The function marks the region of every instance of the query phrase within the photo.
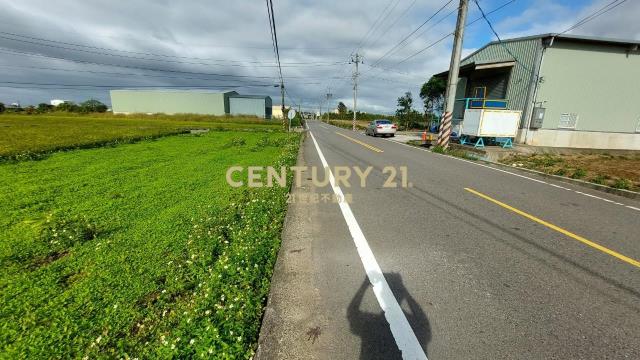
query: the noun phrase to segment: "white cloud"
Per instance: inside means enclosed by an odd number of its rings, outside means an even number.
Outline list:
[[[0,67],[4,81],[43,83],[160,86],[173,85],[258,83],[273,84],[277,82],[277,69],[258,65],[273,65],[274,60],[264,1],[215,1],[195,0],[187,2],[133,0],[122,2],[90,0],[82,1],[0,0],[3,16],[0,31],[34,36],[64,42],[146,53],[224,60],[220,62],[161,57],[152,58],[174,62],[134,59],[148,56],[126,53],[130,58],[109,56],[110,51],[92,50],[106,54],[96,54],[18,42],[0,38]],[[350,54],[390,0],[354,1],[337,1],[284,0],[274,2],[282,63],[343,63],[335,66],[318,65],[283,68],[289,95],[309,106],[317,106],[329,87],[334,95],[333,106],[340,100],[352,107],[351,73],[354,65],[346,64]],[[370,111],[394,112],[397,97],[410,90],[417,99],[420,83],[448,67],[451,42],[450,37],[408,61],[398,64],[401,60],[431,44],[452,31],[456,17],[451,16],[432,28],[428,24],[423,35],[387,57],[380,65],[391,70],[369,67],[395,44],[442,5],[442,1],[416,2],[403,18],[397,18],[413,0],[401,0],[361,50],[365,63],[361,68],[362,77],[358,108]],[[605,3],[599,0],[584,8],[576,10],[549,0],[532,2],[522,13],[509,17],[506,10],[492,16],[500,33],[505,37],[559,31]],[[636,16],[640,11],[640,2],[629,2],[578,29],[574,33],[640,39],[640,31]],[[82,100],[92,97],[108,102],[107,90],[73,91],[69,90],[15,89],[0,87],[0,101],[7,103],[19,100],[25,103],[36,103],[55,98]],[[220,73],[250,77],[221,81],[222,77],[150,72],[132,69],[81,64],[38,57],[27,57],[7,54],[2,48],[103,63],[114,63],[128,66],[161,68],[176,71]],[[279,104],[279,90],[272,87],[239,88],[242,93],[267,93]],[[491,39],[485,24],[477,23],[469,36]],[[158,76],[108,75],[86,71],[166,75]],[[70,71],[39,70],[32,67],[60,68]],[[217,79],[207,81],[187,79],[183,77]],[[452,4],[441,15],[449,12],[456,5]],[[466,54],[479,44],[465,48]]]

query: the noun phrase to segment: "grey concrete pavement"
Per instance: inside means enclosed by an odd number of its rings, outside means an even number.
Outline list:
[[[365,188],[353,181],[351,188],[341,187],[354,198],[350,207],[395,296],[428,358],[435,359],[485,358],[640,358],[640,268],[466,190],[473,190],[635,261],[640,258],[640,202],[578,188],[526,173],[510,172],[425,151],[382,139],[376,139],[325,124],[308,124],[330,166],[374,166]],[[292,204],[289,215],[296,227],[287,226],[261,335],[260,350],[278,346],[278,352],[258,351],[262,358],[392,358],[401,356],[368,281],[346,224],[336,204]],[[410,188],[383,188],[387,175],[381,173],[385,166],[407,166]],[[308,138],[303,150],[308,165],[321,166],[314,144]],[[331,193],[331,187],[317,188],[310,184],[296,191]],[[318,327],[320,332],[313,343],[306,333]],[[288,253],[292,246],[307,249],[297,253]],[[306,245],[294,245],[300,235]]]

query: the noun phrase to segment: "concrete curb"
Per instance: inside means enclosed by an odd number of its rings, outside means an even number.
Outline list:
[[[478,160],[489,164],[496,165],[503,168],[514,169],[520,170],[547,178],[554,179],[559,181],[576,185],[608,193],[613,194],[632,199],[640,199],[640,192],[636,192],[622,189],[618,189],[603,185],[593,183],[582,180],[569,178],[561,176],[546,173],[535,170],[525,168],[509,166],[507,165],[495,162],[478,159]]]
[[[582,180],[575,179],[549,174],[535,170],[519,167],[515,167],[492,161],[478,157],[475,160],[481,162],[505,169],[518,170],[529,173],[539,175],[539,176],[587,188],[636,200],[640,199],[640,192],[636,192],[627,190],[613,188],[608,186],[593,183]],[[408,144],[404,145],[412,146],[423,149],[425,151],[433,152],[432,150]],[[478,152],[468,151],[474,156],[479,155]],[[439,154],[446,156],[455,157],[455,156],[447,154]],[[469,149],[462,149],[466,151]]]

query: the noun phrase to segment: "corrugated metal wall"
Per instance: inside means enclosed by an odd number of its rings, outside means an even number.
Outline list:
[[[247,97],[241,97],[229,96],[230,114],[233,115],[253,115],[257,116],[261,118],[266,118],[266,104],[265,98]]]
[[[174,114],[185,113],[215,115],[224,115],[228,111],[225,107],[225,101],[228,93],[205,92],[201,91],[173,90],[112,90],[110,93],[113,113],[157,113]]]
[[[577,43],[557,38],[553,45],[545,50],[544,60],[540,74],[543,81],[539,87],[536,101],[544,102],[546,110],[543,125],[543,129],[559,129],[563,132],[563,120],[567,118],[576,118],[575,127],[571,131],[615,132],[633,134],[640,137],[640,131],[636,130],[640,122],[640,53],[628,52],[629,47],[617,45]],[[612,142],[604,147],[621,148],[626,147]]]
[[[491,44],[466,58],[462,62],[463,65],[473,62],[479,63],[488,62],[513,61],[513,57],[508,53],[505,47],[513,54],[522,65],[517,64],[513,67],[507,88],[506,97],[509,101],[509,108],[513,110],[520,110],[525,111],[527,94],[531,79],[531,73],[535,67],[536,52],[542,39],[538,38],[503,42],[504,46],[498,43]],[[459,94],[461,98],[463,94]]]

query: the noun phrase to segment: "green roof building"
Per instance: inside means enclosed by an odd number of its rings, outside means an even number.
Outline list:
[[[480,97],[487,99],[504,99],[507,103],[507,109],[522,111],[517,142],[540,146],[579,148],[624,149],[640,150],[640,40],[620,40],[569,35],[545,34],[533,36],[492,42],[461,60],[460,79],[457,85],[456,104],[454,111],[454,127],[464,121],[465,99]],[[435,76],[447,76],[446,71]]]

